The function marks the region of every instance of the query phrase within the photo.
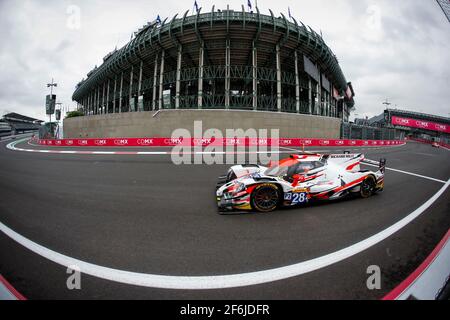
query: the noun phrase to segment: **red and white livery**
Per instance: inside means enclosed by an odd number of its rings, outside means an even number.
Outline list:
[[[308,154],[292,155],[288,158],[273,164],[269,168],[257,165],[244,165],[232,166],[227,175],[219,178],[216,195],[219,211],[223,213],[234,211],[247,211],[270,212],[282,207],[302,205],[315,200],[336,200],[352,194],[358,194],[365,199],[384,189],[384,181],[386,160],[381,158],[378,172],[361,169],[361,164],[364,160],[364,155],[347,153],[343,154]]]

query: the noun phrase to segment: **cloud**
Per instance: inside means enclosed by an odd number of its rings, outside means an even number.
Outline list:
[[[449,61],[450,43],[448,22],[435,2],[418,0],[403,1],[399,0],[321,0],[279,1],[275,2],[259,0],[259,6],[264,14],[271,8],[275,14],[286,11],[289,5],[294,16],[317,31],[321,30],[327,43],[337,56],[347,79],[352,82],[356,92],[357,114],[370,116],[380,114],[384,107],[381,103],[387,98],[400,108],[449,116],[450,86],[450,67]],[[0,115],[7,110],[19,112],[37,118],[46,119],[44,107],[45,96],[48,92],[46,85],[53,77],[59,85],[55,92],[63,105],[75,107],[71,97],[77,83],[96,65],[100,65],[106,53],[128,42],[132,33],[159,14],[163,17],[172,17],[177,13],[182,14],[187,10],[192,10],[190,2],[182,5],[176,0],[157,1],[137,0],[133,1],[105,0],[92,1],[76,0],[1,0],[0,5],[0,35],[2,42],[0,49]],[[246,1],[225,1],[199,0],[200,5],[206,12],[215,4],[217,8],[226,8],[227,3],[237,11]]]

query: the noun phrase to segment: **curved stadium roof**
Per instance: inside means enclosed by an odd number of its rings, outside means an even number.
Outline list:
[[[163,50],[166,52],[167,70],[176,69],[176,49],[181,44],[187,57],[183,59],[183,68],[196,66],[195,59],[201,41],[205,44],[206,59],[205,64],[210,65],[225,65],[225,39],[231,39],[233,65],[251,65],[251,50],[254,43],[258,49],[258,65],[269,66],[273,63],[273,57],[275,45],[280,45],[284,59],[284,68],[294,70],[294,63],[290,57],[293,51],[297,50],[309,58],[312,62],[317,64],[321,71],[342,94],[347,89],[347,82],[339,65],[336,57],[320,36],[308,26],[296,21],[291,22],[283,15],[276,17],[271,10],[269,15],[262,15],[259,11],[252,13],[229,10],[221,11],[215,11],[213,6],[213,12],[188,16],[189,10],[180,18],[177,14],[170,20],[166,19],[159,25],[148,25],[137,32],[135,38],[123,47],[106,57],[103,64],[89,73],[87,79],[79,83],[72,99],[78,101],[96,87],[108,79],[127,70],[143,61],[151,61],[143,65],[143,72],[145,77],[152,77],[153,71],[152,64],[157,53]]]

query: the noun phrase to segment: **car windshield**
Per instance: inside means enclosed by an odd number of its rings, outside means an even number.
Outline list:
[[[310,160],[306,162],[298,162],[294,164],[289,166],[283,165],[274,167],[269,169],[266,173],[267,176],[278,177],[291,177],[296,174],[305,174],[310,171],[319,168],[325,165],[321,162],[315,161],[311,162]]]
[[[290,167],[286,166],[276,166],[271,168],[266,172],[267,177],[268,176],[275,177],[279,177],[286,176]]]

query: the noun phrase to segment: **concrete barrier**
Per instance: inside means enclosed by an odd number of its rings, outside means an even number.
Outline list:
[[[340,139],[341,120],[336,118],[286,113],[227,110],[162,110],[158,112],[142,112],[101,115],[64,119],[64,130],[65,138],[71,139],[80,138],[115,138],[126,137],[130,138],[151,137],[170,137],[175,129],[185,128],[193,133],[194,121],[203,121],[203,130],[212,129],[218,129],[225,133],[226,129],[265,129],[269,130],[280,129],[280,137],[290,138],[301,137],[336,139]]]

